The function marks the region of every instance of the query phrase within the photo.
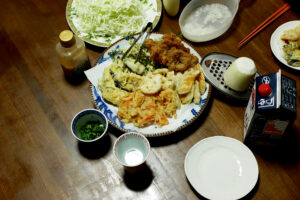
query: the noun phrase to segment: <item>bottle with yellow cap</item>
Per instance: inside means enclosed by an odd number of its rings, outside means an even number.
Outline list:
[[[60,33],[59,38],[59,43],[57,43],[56,47],[56,51],[63,70],[65,75],[70,81],[75,82],[83,80],[85,76],[83,72],[88,69],[90,68],[90,62],[86,50],[84,42],[77,37],[69,30],[65,30]]]

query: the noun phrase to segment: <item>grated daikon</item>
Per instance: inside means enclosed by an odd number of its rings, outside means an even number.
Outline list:
[[[184,26],[184,29],[190,33],[199,35],[199,34],[203,35],[212,33],[217,30],[217,28],[221,26],[228,21],[232,19],[232,14],[227,6],[218,3],[214,3],[212,4],[208,4],[200,7],[196,9],[186,18]]]

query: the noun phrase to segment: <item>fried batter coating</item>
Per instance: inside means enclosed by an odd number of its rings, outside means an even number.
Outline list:
[[[146,45],[148,49],[149,49],[151,53],[150,55],[150,59],[157,63],[167,66],[170,71],[184,71],[190,67],[192,67],[198,63],[198,58],[190,53],[190,50],[184,46],[180,38],[178,37],[173,33],[163,34],[163,40],[158,42],[155,41],[151,39],[147,39],[146,41]]]
[[[295,41],[299,41],[300,43],[300,25],[299,25],[293,29],[285,30],[281,36],[281,39],[284,40]]]

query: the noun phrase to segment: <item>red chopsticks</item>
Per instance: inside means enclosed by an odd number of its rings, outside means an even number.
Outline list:
[[[289,9],[291,7],[289,3],[285,3],[285,4],[270,16],[262,23],[256,28],[248,35],[242,40],[238,43],[238,48],[240,48],[244,45],[252,38],[263,29],[270,24],[276,19]]]

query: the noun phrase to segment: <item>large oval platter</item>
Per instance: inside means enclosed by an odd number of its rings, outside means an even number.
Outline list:
[[[199,117],[205,108],[210,98],[211,94],[211,85],[207,82],[205,93],[201,96],[201,100],[199,105],[193,103],[185,105],[182,105],[180,110],[177,110],[177,118],[168,118],[170,124],[160,127],[156,125],[152,125],[144,128],[137,127],[131,123],[125,123],[121,122],[117,116],[118,107],[108,103],[102,97],[100,89],[91,84],[91,90],[94,103],[98,109],[102,111],[106,115],[109,120],[110,125],[124,132],[132,131],[135,132],[139,132],[143,134],[147,137],[154,137],[166,135],[171,134],[184,128],[189,125],[198,117]],[[118,49],[127,49],[130,45],[128,42],[129,38],[125,38],[117,42],[108,48],[98,62],[96,67],[100,67],[99,73],[99,77],[102,77],[102,73],[104,72],[104,68],[112,63],[112,58],[109,54],[109,52],[112,52]],[[200,56],[191,46],[184,42],[183,42],[186,47],[189,48],[191,53],[198,57],[199,61],[202,60]],[[153,33],[150,36],[150,38],[155,39],[162,38],[163,34]]]
[[[76,8],[76,2],[84,3],[83,0],[68,0],[66,8],[66,16],[67,22],[71,30],[80,38],[86,42],[92,45],[100,47],[107,47],[124,37],[120,35],[113,35],[114,38],[108,38],[106,31],[103,35],[95,34],[95,32],[89,33],[85,32],[80,30],[82,30],[79,25],[79,20],[81,15],[78,12]],[[147,1],[135,0],[150,7],[144,13],[143,11],[143,16],[139,16],[144,20],[142,25],[137,26],[141,29],[146,26],[147,22],[152,22],[153,26],[152,25],[153,30],[158,23],[160,19],[162,11],[162,5],[161,0],[149,0]],[[93,17],[101,19],[100,15],[94,14],[88,14],[88,16],[84,15],[85,18],[93,18]],[[136,33],[143,30],[137,30],[128,34],[129,35]],[[110,25],[109,30],[114,29]],[[101,29],[101,27],[95,27],[95,29]],[[84,4],[80,6],[81,8],[87,4]],[[97,9],[94,6],[93,9]],[[130,21],[135,21],[134,19]],[[91,13],[93,12],[88,12]]]

